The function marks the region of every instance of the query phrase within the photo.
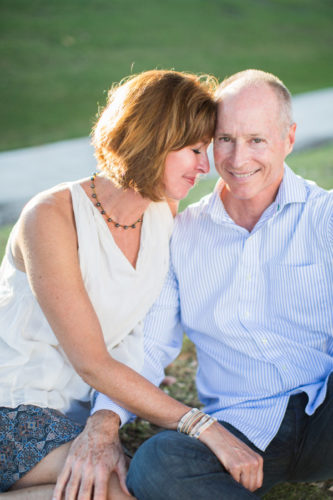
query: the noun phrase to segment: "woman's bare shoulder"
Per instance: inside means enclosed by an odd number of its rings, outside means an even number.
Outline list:
[[[86,190],[89,182],[89,178],[83,178],[73,182],[65,182],[43,191],[34,196],[26,205],[23,210],[20,219],[26,222],[36,217],[44,219],[49,217],[56,218],[65,218],[72,220],[73,216],[73,212],[71,190],[71,185],[81,185]]]
[[[71,197],[71,193],[70,188],[67,183],[64,183],[39,193],[32,198],[25,206],[20,217],[21,221],[27,222],[35,217],[52,216],[63,216],[72,208]]]
[[[24,208],[14,229],[13,236],[11,240],[11,250],[14,261],[16,265],[20,270],[24,270],[24,256],[27,246],[32,247],[38,242],[51,238],[59,239],[63,238],[64,242],[70,239],[76,240],[76,230],[72,204],[71,191],[70,187],[68,183],[62,183],[50,189],[40,192],[29,201]]]

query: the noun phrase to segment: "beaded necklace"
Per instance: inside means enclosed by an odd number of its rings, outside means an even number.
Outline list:
[[[94,199],[95,205],[99,210],[100,212],[104,217],[107,222],[111,223],[117,228],[122,227],[125,231],[129,228],[135,229],[137,224],[141,223],[143,220],[143,213],[134,223],[127,225],[123,225],[117,222],[113,219],[107,214],[97,196],[95,186],[95,179],[98,174],[99,173],[93,173],[90,179],[92,182],[91,181],[90,187],[92,190],[92,198]]]

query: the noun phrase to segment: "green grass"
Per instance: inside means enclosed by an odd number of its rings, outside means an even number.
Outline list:
[[[12,227],[11,225],[0,226],[0,263],[2,259],[4,254],[6,245],[8,238],[10,232]]]
[[[139,2],[135,0],[30,0],[0,0],[0,73],[1,119],[0,149],[4,150],[68,138],[88,135],[99,103],[104,104],[106,90],[112,83],[131,73],[153,68],[165,68],[214,73],[220,78],[248,67],[258,67],[278,74],[294,93],[331,86],[333,79],[332,51],[333,41],[333,2],[329,0],[171,0],[165,2],[154,0]]]
[[[316,182],[317,184],[326,189],[333,189],[333,141],[323,146],[312,149],[313,150],[304,151],[292,154],[287,160],[287,162],[297,174],[307,179],[310,179]]]

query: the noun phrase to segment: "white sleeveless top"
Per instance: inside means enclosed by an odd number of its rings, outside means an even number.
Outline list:
[[[142,225],[140,248],[135,270],[116,244],[103,217],[92,203],[79,183],[69,183],[78,237],[80,267],[86,289],[100,321],[108,351],[116,359],[139,371],[143,362],[143,339],[142,320],[160,292],[169,265],[169,241],[173,225],[173,218],[167,202],[151,203],[145,212]],[[90,401],[90,388],[75,371],[69,362],[30,288],[26,274],[16,269],[13,263],[9,240],[0,270],[0,406],[15,407],[24,403],[57,409],[68,414],[78,413],[79,402]]]

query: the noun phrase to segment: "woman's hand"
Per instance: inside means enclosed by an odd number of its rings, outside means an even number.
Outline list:
[[[231,433],[220,424],[217,421],[202,433],[199,439],[209,447],[211,451],[215,454],[225,468],[235,480],[241,484],[250,491],[254,491],[262,486],[263,478],[263,458]]]
[[[64,465],[63,469],[58,478],[53,495],[53,500],[59,500],[63,498],[67,500],[90,500],[94,491],[93,499],[107,499],[110,476],[113,471],[118,475],[121,488],[126,494],[130,495],[126,486],[126,478],[127,470],[126,459],[118,436],[119,424],[119,416],[108,410],[100,410],[88,419],[85,429],[73,442]]]

